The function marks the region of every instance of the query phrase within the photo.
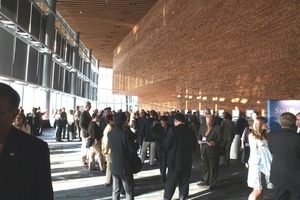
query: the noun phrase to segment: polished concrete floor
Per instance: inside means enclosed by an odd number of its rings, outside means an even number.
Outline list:
[[[56,142],[54,134],[55,130],[53,128],[44,130],[43,135],[39,137],[49,143],[50,153],[54,196],[56,200],[63,200],[68,199],[80,200],[111,199],[112,187],[104,187],[105,173],[95,170],[97,171],[89,171],[86,166],[82,166],[80,159],[80,143],[77,139],[68,143],[66,139],[62,142]],[[218,186],[216,190],[211,191],[206,187],[198,187],[197,184],[201,179],[201,164],[198,152],[194,152],[194,157],[193,168],[190,182],[189,199],[216,200],[222,199],[231,200],[246,200],[252,189],[247,187],[247,170],[239,160],[231,160],[231,165],[228,167],[220,166],[219,171]],[[164,184],[160,180],[158,166],[150,167],[146,159],[146,163],[143,166],[142,171],[134,176],[135,182],[135,199],[140,199],[155,200],[162,199],[163,195]],[[272,190],[266,190],[264,194],[264,200],[271,200],[273,192]],[[173,199],[178,199],[178,190],[176,190]],[[121,196],[121,199],[125,199],[125,196]]]

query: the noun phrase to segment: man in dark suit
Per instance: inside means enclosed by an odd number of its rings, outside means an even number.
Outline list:
[[[12,126],[13,121],[19,113],[18,107],[20,102],[20,98],[17,92],[12,88],[4,83],[0,83],[0,149],[0,198],[3,199],[17,200],[21,199],[40,200],[49,200],[53,199],[53,192],[51,178],[49,151],[48,145],[43,141],[19,130]]]
[[[144,163],[146,157],[148,146],[149,148],[149,162],[150,166],[153,166],[155,163],[155,136],[153,133],[152,129],[156,123],[159,123],[158,119],[158,115],[156,111],[155,110],[151,110],[150,113],[150,118],[145,119],[145,123],[144,123],[142,128],[143,132],[144,139],[143,142],[141,149],[140,156],[142,163]]]
[[[222,141],[221,130],[220,132],[220,127],[219,125],[215,123],[213,115],[207,115],[206,118],[206,128],[200,129],[200,133],[198,137],[198,142],[202,147],[201,152],[201,156],[203,168],[202,167],[203,173],[202,171],[204,181],[200,182],[197,186],[210,186],[209,189],[212,190],[216,189],[216,185],[218,173],[219,159],[220,149],[220,145]]]
[[[37,108],[33,107],[32,110],[32,112],[27,114],[27,116],[26,114],[27,123],[30,127],[30,134],[36,137],[38,134],[40,119],[39,121],[39,116],[37,112]]]
[[[124,112],[119,112],[114,115],[114,122],[115,128],[108,133],[108,143],[111,150],[111,161],[112,159],[111,168],[111,172],[113,180],[113,184],[112,197],[113,200],[119,200],[121,191],[121,184],[123,184],[126,195],[126,199],[134,199],[133,173],[132,172],[130,158],[130,154],[136,153],[137,148],[134,148],[134,144],[130,138],[130,134],[124,130],[126,123],[126,116]]]
[[[86,145],[88,136],[89,138],[88,127],[89,125],[92,120],[92,118],[89,112],[91,108],[91,104],[90,102],[86,102],[85,106],[85,110],[81,113],[79,121],[79,125],[81,129],[81,134],[82,142],[81,151],[82,163],[85,165],[87,165],[87,152]]]
[[[273,155],[273,159],[271,167],[270,179],[271,183],[273,183],[275,191],[274,192],[274,200],[300,200],[300,138],[300,134],[295,132],[294,128],[296,121],[296,115],[287,112],[280,115],[279,120],[282,129],[278,131],[269,133],[268,138],[269,147]]]
[[[167,161],[168,168],[167,181],[165,186],[164,195],[164,199],[171,200],[176,188],[178,183],[179,189],[179,199],[187,199],[189,191],[189,182],[192,166],[192,151],[196,149],[197,145],[197,141],[194,132],[190,128],[185,125],[185,119],[184,115],[180,113],[176,113],[174,117],[174,126],[169,128],[168,134],[165,145],[165,150],[168,151],[168,163]]]
[[[222,146],[224,154],[224,166],[227,167],[229,166],[230,162],[230,153],[231,145],[235,136],[235,125],[232,121],[232,115],[228,112],[224,112],[223,115],[224,120],[221,123],[221,129],[220,129],[222,137]]]

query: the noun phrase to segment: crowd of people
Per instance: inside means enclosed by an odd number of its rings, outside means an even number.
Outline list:
[[[210,190],[217,190],[219,166],[230,167],[230,154],[231,146],[236,135],[240,137],[240,148],[246,153],[242,160],[248,169],[247,183],[253,190],[249,195],[248,199],[262,200],[264,188],[274,189],[274,199],[289,199],[293,200],[300,199],[300,112],[296,115],[287,112],[280,115],[279,120],[282,130],[267,132],[267,119],[257,113],[248,122],[243,114],[234,124],[230,112],[224,112],[221,118],[217,113],[212,113],[207,109],[201,117],[194,113],[184,114],[178,111],[160,113],[154,110],[148,111],[143,110],[135,112],[112,111],[109,107],[100,112],[96,109],[91,113],[91,102],[86,102],[82,111],[78,105],[75,110],[67,113],[64,108],[58,110],[55,117],[56,139],[59,143],[64,138],[70,141],[77,138],[81,141],[81,162],[91,170],[97,169],[96,162],[100,170],[106,173],[105,186],[112,187],[112,199],[120,199],[120,194],[124,193],[127,199],[134,199],[134,172],[133,156],[138,154],[142,164],[146,165],[146,158],[149,153],[149,165],[154,166],[158,164],[162,181],[165,185],[163,198],[171,200],[178,185],[179,189],[179,199],[187,199],[189,194],[189,183],[193,160],[192,152],[199,148],[202,165],[202,180],[198,183],[198,187],[206,187]],[[6,188],[1,188],[1,195],[7,199],[53,199],[49,153],[48,144],[35,137],[41,134],[42,125],[40,121],[43,114],[38,108],[34,108],[31,113],[25,115],[23,110],[18,108],[20,100],[19,94],[9,86],[0,82],[0,125],[2,129],[0,137],[0,182]],[[26,170],[26,173],[20,173],[19,169]],[[264,178],[267,184],[262,184]]]
[[[129,199],[133,199],[133,174],[130,170],[130,154],[138,151],[140,156],[141,162],[145,163],[146,156],[149,154],[149,165],[154,166],[158,163],[161,176],[161,181],[165,183],[164,199],[172,199],[176,186],[179,186],[179,195],[180,199],[187,199],[189,180],[192,168],[192,153],[199,145],[202,165],[202,180],[198,184],[199,187],[207,187],[211,190],[217,189],[217,183],[219,167],[222,163],[225,167],[230,167],[230,156],[231,146],[236,135],[240,138],[240,147],[247,155],[241,160],[248,169],[248,184],[253,190],[249,196],[249,199],[262,199],[263,195],[264,187],[262,183],[262,176],[266,181],[266,188],[271,189],[275,189],[274,198],[279,200],[281,195],[290,195],[292,199],[299,199],[299,194],[295,189],[299,186],[293,186],[292,190],[285,188],[278,189],[273,180],[277,178],[272,177],[271,166],[278,165],[273,157],[276,152],[273,145],[269,147],[269,135],[273,136],[278,133],[267,133],[267,118],[258,115],[260,113],[253,113],[251,119],[247,120],[242,112],[239,119],[234,123],[230,112],[224,112],[221,117],[216,113],[210,113],[210,110],[206,110],[203,115],[199,117],[194,113],[183,114],[179,111],[166,112],[162,114],[154,110],[137,112],[124,112],[124,116],[117,120],[118,128],[115,124],[115,117],[121,117],[116,114],[113,114],[110,108],[106,108],[105,113],[98,121],[99,126],[103,127],[104,122],[100,121],[109,115],[109,120],[106,120],[106,124],[109,122],[108,128],[115,131],[105,131],[105,139],[103,139],[102,146],[106,146],[105,152],[111,152],[107,157],[104,152],[98,152],[103,154],[107,161],[106,164],[110,166],[111,171],[107,170],[107,176],[112,176],[112,179],[107,178],[105,185],[110,186],[113,182],[113,199],[118,199],[123,189]],[[296,115],[289,113],[285,113],[280,116],[280,123],[283,128],[282,130],[288,129],[296,138],[300,137],[297,133],[296,125],[300,126],[300,112]],[[125,135],[129,138],[119,138],[116,145],[115,136],[109,135]],[[299,140],[294,140],[295,146],[293,152],[294,154],[299,147]],[[288,114],[290,122],[288,128],[284,123],[284,119]],[[295,166],[299,166],[299,154],[295,153]],[[83,156],[86,155],[85,143],[83,143]],[[90,105],[86,105],[86,110],[90,110]],[[101,156],[98,160],[103,161]],[[125,151],[127,156],[123,155]],[[295,171],[295,168],[289,170]],[[122,123],[118,121],[122,119]]]

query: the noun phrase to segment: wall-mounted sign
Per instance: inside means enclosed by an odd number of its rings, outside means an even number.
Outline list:
[[[267,103],[267,111],[268,127],[271,131],[278,130],[282,127],[280,126],[279,122],[279,116],[283,113],[288,112],[292,113],[296,115],[299,111],[300,113],[300,100],[268,100]]]

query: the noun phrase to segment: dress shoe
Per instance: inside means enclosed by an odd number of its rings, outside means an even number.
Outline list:
[[[211,190],[216,190],[216,186],[211,186],[210,185],[209,190],[213,191]]]
[[[110,183],[105,183],[105,187],[111,187],[112,184]]]
[[[200,186],[199,187],[205,186],[209,186],[208,185],[206,182],[202,181],[196,185]]]

